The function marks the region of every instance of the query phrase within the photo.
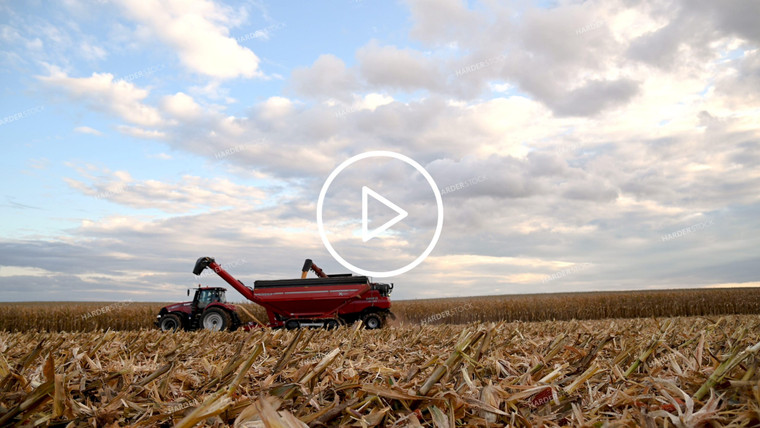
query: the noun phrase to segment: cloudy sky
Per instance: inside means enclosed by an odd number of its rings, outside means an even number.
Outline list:
[[[0,301],[53,300],[179,300],[197,280],[190,271],[197,256],[213,256],[244,282],[297,276],[307,256],[329,273],[346,271],[324,248],[316,222],[317,195],[330,172],[346,159],[370,150],[396,151],[421,163],[442,190],[445,219],[439,242],[428,258],[414,270],[393,278],[395,299],[515,293],[760,285],[760,25],[760,1],[551,1],[527,2],[443,0],[290,2],[150,1],[67,1],[0,1],[0,140],[3,150],[0,237]],[[331,235],[359,263],[406,263],[430,238],[420,231],[432,221],[414,216],[436,208],[414,186],[421,181],[401,166],[376,166],[344,176],[331,201],[333,214],[361,202],[351,186],[406,190],[394,200],[411,213],[404,223],[368,249],[350,233]],[[203,276],[203,284],[224,285],[218,277]]]

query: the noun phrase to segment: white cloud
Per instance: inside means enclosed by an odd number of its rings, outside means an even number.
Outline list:
[[[197,210],[219,210],[233,207],[248,208],[254,207],[267,196],[266,191],[259,187],[241,185],[224,178],[206,178],[189,175],[182,176],[177,182],[165,182],[151,179],[145,180],[135,180],[128,171],[114,171],[102,170],[100,177],[95,177],[91,174],[82,174],[86,181],[69,178],[64,180],[70,187],[86,195],[139,209],[157,209],[170,213],[186,213]]]
[[[107,73],[93,73],[92,77],[80,78],[69,77],[64,73],[54,68],[49,76],[38,76],[38,79],[45,83],[51,89],[60,91],[73,100],[86,102],[94,111],[109,111],[125,121],[142,126],[155,126],[164,123],[157,109],[143,103],[149,92],[123,80],[114,81],[114,75]]]
[[[260,106],[261,117],[266,120],[276,120],[284,117],[293,111],[293,102],[287,98],[276,96],[268,98],[265,102],[263,102]]]
[[[229,28],[239,23],[237,15],[240,11],[218,5],[206,0],[181,0],[161,1],[155,0],[133,1],[119,0],[120,5],[130,16],[154,34],[162,41],[176,50],[182,63],[190,69],[198,73],[217,78],[250,77],[260,76],[259,59],[250,49],[240,46],[230,34]]]
[[[93,60],[102,60],[106,58],[107,54],[106,50],[99,46],[90,43],[86,41],[80,44],[79,48],[81,53],[86,59]]]
[[[384,94],[374,93],[369,93],[364,96],[360,103],[360,106],[365,109],[374,110],[379,107],[385,105],[392,103],[394,101],[393,97]]]
[[[162,108],[168,113],[175,117],[187,120],[195,118],[202,113],[201,107],[196,103],[192,97],[179,91],[176,95],[165,96],[162,101]]]
[[[93,135],[99,136],[103,135],[103,133],[93,128],[86,126],[81,126],[74,128],[74,131],[78,133]]]
[[[120,133],[138,138],[147,139],[160,139],[166,137],[166,133],[161,131],[155,130],[147,130],[142,128],[123,125],[116,127]]]
[[[32,267],[6,266],[0,266],[0,277],[28,276],[39,277],[46,277],[50,276],[55,275],[55,272],[51,272],[43,269]]]

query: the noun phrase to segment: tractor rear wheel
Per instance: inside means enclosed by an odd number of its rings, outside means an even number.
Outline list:
[[[166,314],[161,318],[160,327],[161,331],[176,331],[182,326],[180,317],[175,314]]]
[[[206,310],[202,316],[201,322],[203,329],[214,331],[223,331],[228,329],[231,325],[231,316],[225,311],[218,308],[211,308]]]
[[[364,324],[367,329],[378,329],[382,327],[383,323],[383,319],[377,314],[373,313],[370,313],[365,315],[362,320]]]

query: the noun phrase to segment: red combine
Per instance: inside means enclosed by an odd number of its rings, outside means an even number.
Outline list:
[[[253,288],[248,287],[228,273],[212,257],[202,257],[197,260],[193,273],[198,276],[206,268],[211,269],[247,299],[262,306],[266,309],[269,322],[267,326],[274,328],[284,327],[290,329],[302,327],[314,327],[335,328],[340,325],[362,320],[367,329],[381,328],[389,317],[396,318],[390,311],[391,302],[389,297],[394,284],[373,283],[367,276],[354,276],[350,274],[327,275],[309,259],[305,261],[300,279],[270,280],[255,280]],[[199,287],[196,291],[193,301],[163,307],[157,317],[156,325],[164,331],[183,329],[235,330],[242,325],[234,305],[226,303],[224,288],[212,287]],[[310,270],[316,273],[317,278],[305,278]],[[243,327],[251,327],[250,323]]]

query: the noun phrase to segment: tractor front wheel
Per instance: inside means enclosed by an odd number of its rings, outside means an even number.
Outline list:
[[[214,331],[223,331],[228,329],[231,325],[231,316],[225,311],[218,308],[211,308],[206,310],[202,317],[201,322],[203,329]]]
[[[377,329],[381,328],[383,324],[383,320],[378,314],[374,313],[369,313],[363,317],[363,323],[367,329]]]
[[[180,317],[175,314],[165,314],[161,319],[159,326],[162,331],[177,331],[181,326],[181,321]]]

